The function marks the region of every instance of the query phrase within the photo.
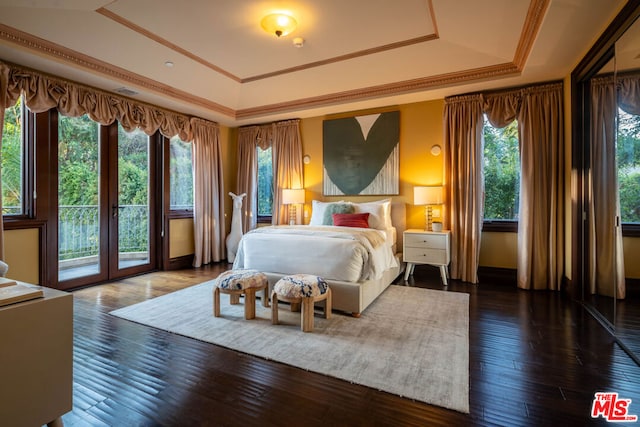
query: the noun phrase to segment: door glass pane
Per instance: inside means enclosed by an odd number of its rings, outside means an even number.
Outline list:
[[[127,133],[119,124],[118,134],[118,269],[150,263],[149,246],[149,217],[150,213],[149,204],[149,137],[142,131],[138,129]]]
[[[59,115],[58,156],[58,234],[59,281],[96,274],[100,273],[100,239],[98,203],[99,197],[99,124],[85,116],[73,118]]]

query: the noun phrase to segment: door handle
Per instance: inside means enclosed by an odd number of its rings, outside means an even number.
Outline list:
[[[116,218],[118,215],[118,210],[119,206],[114,204],[113,206],[112,204],[112,218]]]

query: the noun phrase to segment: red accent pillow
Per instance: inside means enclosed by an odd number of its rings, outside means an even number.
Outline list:
[[[356,213],[352,214],[340,213],[332,214],[333,221],[333,225],[338,226],[369,228],[368,219],[370,213]]]

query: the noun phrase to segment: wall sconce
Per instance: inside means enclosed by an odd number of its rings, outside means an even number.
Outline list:
[[[433,156],[437,156],[441,154],[441,146],[436,144],[432,146],[430,151]]]
[[[285,205],[289,205],[289,225],[296,225],[296,204],[304,204],[305,200],[305,189],[282,189],[282,203]]]
[[[432,231],[432,205],[439,205],[443,203],[443,186],[418,186],[414,188],[414,205],[425,205],[425,220],[426,226],[425,230]]]

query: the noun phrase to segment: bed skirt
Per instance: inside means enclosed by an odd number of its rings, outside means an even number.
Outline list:
[[[333,310],[342,311],[353,315],[358,316],[401,274],[404,266],[401,255],[396,255],[397,261],[397,266],[385,270],[379,279],[372,279],[359,282],[350,282],[331,280],[326,280],[332,292],[332,306]],[[269,295],[275,283],[286,274],[265,272],[269,281]]]

